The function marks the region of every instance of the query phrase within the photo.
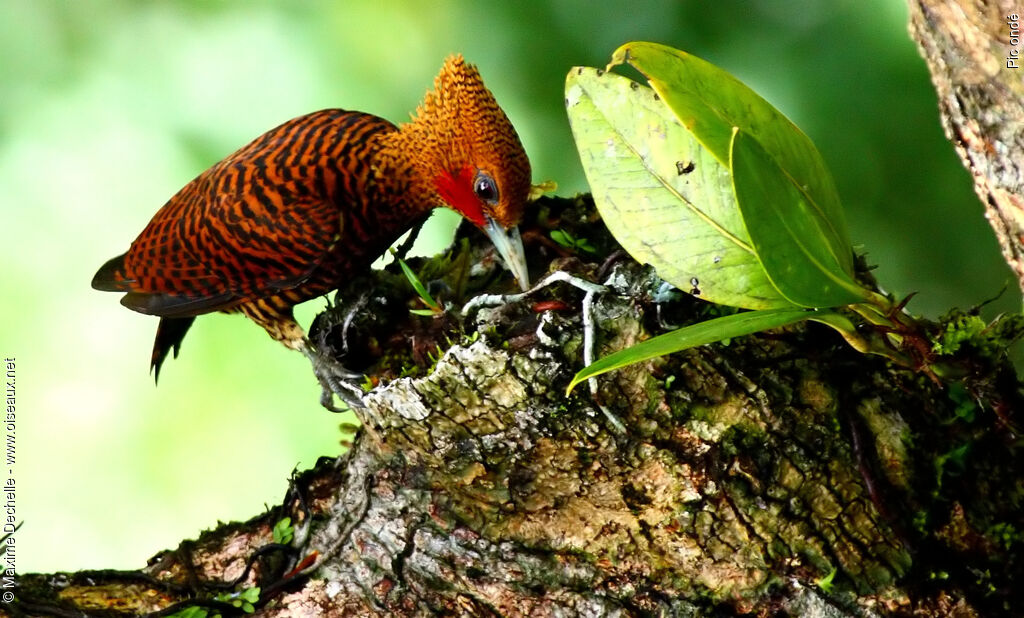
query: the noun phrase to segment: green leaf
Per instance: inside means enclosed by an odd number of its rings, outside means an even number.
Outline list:
[[[196,606],[192,606],[171,614],[168,618],[206,618],[210,615],[207,609]]]
[[[272,530],[272,536],[275,543],[283,544],[287,544],[291,542],[293,538],[294,532],[290,517],[285,517],[278,521],[274,526]]]
[[[827,594],[831,592],[833,585],[834,579],[837,573],[837,569],[833,568],[828,574],[814,581],[814,582],[821,590]]]
[[[572,390],[576,385],[592,377],[642,361],[725,339],[749,334],[790,324],[818,316],[822,313],[797,308],[745,312],[726,316],[702,322],[661,335],[599,359],[576,374],[569,385],[567,392]]]
[[[774,158],[749,134],[737,129],[734,133],[730,154],[734,191],[741,214],[757,255],[768,277],[780,293],[796,305],[815,308],[847,305],[868,300],[870,292],[857,284],[830,242],[827,222],[813,205],[807,193],[779,166]]]
[[[569,232],[559,229],[555,229],[550,232],[550,236],[552,240],[561,246],[570,249],[574,248],[576,241]]]
[[[782,113],[734,76],[708,62],[679,50],[655,43],[631,42],[622,46],[613,53],[612,65],[627,63],[642,73],[676,116],[724,166],[728,163],[733,127],[751,135],[774,159],[778,165],[807,196],[808,203],[814,209],[827,244],[845,272],[853,274],[852,252],[843,212],[834,181],[824,161],[811,140]]]
[[[251,603],[257,603],[260,597],[261,589],[260,587],[252,587],[244,590],[239,596],[242,600]]]
[[[761,267],[736,205],[727,159],[719,160],[699,142],[650,88],[624,77],[579,66],[569,72],[566,87],[566,105],[575,140],[598,209],[614,237],[636,260],[652,265],[663,279],[710,302],[753,309],[793,308],[793,304],[778,292]]]
[[[405,261],[395,255],[403,272],[418,295],[428,307],[432,310],[428,315],[442,312],[442,308],[433,298],[427,290],[420,279],[405,262]]]
[[[559,229],[555,229],[550,232],[550,236],[554,242],[565,248],[576,251],[583,251],[589,253],[596,253],[596,247],[585,238],[575,238],[567,231]]]

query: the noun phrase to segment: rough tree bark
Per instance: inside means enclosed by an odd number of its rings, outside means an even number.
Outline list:
[[[347,454],[297,475],[281,504],[247,522],[227,524],[154,557],[139,571],[19,576],[16,604],[0,606],[0,615],[119,616],[185,611],[241,615],[222,593],[260,587],[255,616],[590,615],[996,616],[1023,606],[1024,465],[1015,418],[1022,399],[1022,388],[1004,353],[999,326],[971,333],[961,313],[929,331],[930,336],[965,337],[954,357],[944,357],[946,381],[854,352],[832,331],[814,323],[733,340],[635,366],[598,379],[596,394],[583,387],[566,396],[565,385],[582,364],[584,292],[560,283],[524,300],[460,313],[461,302],[501,280],[486,273],[493,260],[471,232],[445,259],[412,263],[455,308],[433,319],[407,314],[414,296],[401,276],[382,271],[338,294],[349,301],[319,316],[312,332],[323,348],[336,351],[347,365],[381,378],[360,415],[363,424]],[[704,320],[720,310],[682,293],[665,298],[655,274],[620,254],[587,200],[548,199],[534,209],[525,236],[534,273],[559,268],[607,286],[587,304],[602,355],[678,324]],[[965,96],[961,81],[935,73],[948,125],[972,172],[1012,265],[1019,255],[1019,190],[999,175],[1015,168],[1005,147],[982,148],[1019,86],[1002,90],[972,81],[992,102]],[[954,2],[912,3],[913,29],[929,59],[960,57],[953,28],[941,25]],[[294,540],[274,545],[270,529],[286,515],[295,523]],[[588,241],[568,250],[547,239],[555,227]],[[1005,34],[990,8],[988,41]],[[620,418],[628,431],[618,433],[601,408]],[[1012,135],[1020,140],[1020,116],[1012,116]],[[343,328],[353,308],[356,323]]]
[[[938,95],[943,125],[963,162],[974,178],[976,191],[985,207],[985,213],[997,236],[1005,259],[1016,274],[1024,290],[1024,162],[1020,155],[1024,150],[1024,43],[1021,35],[1024,7],[1009,0],[910,0],[910,30],[928,64]]]

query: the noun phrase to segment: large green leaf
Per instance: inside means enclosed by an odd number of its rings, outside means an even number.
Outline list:
[[[566,87],[566,106],[580,157],[598,209],[615,238],[636,260],[652,265],[663,279],[710,302],[753,309],[768,309],[794,306],[775,289],[758,260],[736,205],[728,163],[713,156],[648,87],[621,76],[579,66],[570,71]]]
[[[836,263],[848,274],[853,274],[852,252],[841,204],[831,174],[811,140],[784,115],[743,83],[725,71],[699,58],[663,45],[644,42],[632,42],[622,46],[613,54],[612,65],[628,63],[642,73],[679,119],[722,164],[728,165],[733,126],[755,138],[805,195],[809,209],[804,213],[818,220],[816,225]]]
[[[589,365],[575,375],[568,388],[569,392],[578,384],[592,377],[633,364],[690,348],[786,325],[815,317],[823,313],[796,308],[780,309],[745,312],[705,321],[664,334],[606,356]]]
[[[730,154],[735,196],[751,241],[768,277],[784,297],[798,305],[808,307],[832,307],[867,301],[869,292],[858,284],[836,259],[827,240],[828,235],[823,218],[818,216],[808,196],[762,147],[758,141],[745,132],[737,129],[734,133]]]

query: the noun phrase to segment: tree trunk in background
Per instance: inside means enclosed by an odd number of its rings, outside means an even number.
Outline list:
[[[323,349],[341,349],[341,326],[352,307],[360,320],[344,334],[351,353],[343,362],[386,379],[368,397],[351,451],[296,476],[282,504],[246,523],[227,524],[155,557],[141,571],[19,576],[16,605],[0,605],[1,615],[120,616],[195,606],[187,616],[240,614],[224,590],[249,591],[257,616],[585,615],[1000,616],[1023,608],[1024,466],[1015,417],[1022,389],[992,327],[966,339],[951,362],[962,378],[942,382],[852,350],[828,327],[807,324],[675,354],[600,377],[594,395],[584,384],[567,397],[564,387],[582,365],[584,292],[559,283],[527,299],[459,313],[482,264],[494,263],[473,231],[445,259],[411,262],[427,280],[444,279],[438,295],[458,303],[442,317],[409,316],[414,296],[400,277],[383,271],[339,294],[351,302],[319,317],[312,332]],[[1002,65],[1009,48],[1002,7],[946,2],[911,2],[912,28],[932,66],[948,131],[972,173],[1011,266],[1024,276],[1020,232],[1021,80]],[[540,201],[523,233],[534,272],[558,268],[608,286],[590,305],[601,356],[676,325],[712,318],[721,310],[681,293],[666,298],[654,274],[620,254],[586,199]],[[564,229],[594,248],[569,251],[549,240],[550,229]],[[296,524],[291,542],[274,545],[270,529],[285,516]],[[623,421],[627,433],[617,433],[602,408]],[[954,331],[971,320],[961,314],[949,321]]]
[[[1016,274],[1024,290],[1024,127],[1024,41],[1021,30],[1024,20],[1024,5],[1006,0],[910,0],[910,30],[928,64],[938,95],[940,111],[946,134],[974,179],[976,191],[1002,248],[1004,258]]]

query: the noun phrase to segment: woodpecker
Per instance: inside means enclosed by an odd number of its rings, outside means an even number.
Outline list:
[[[346,381],[360,377],[317,351],[293,316],[293,306],[332,291],[362,272],[406,231],[424,221],[435,207],[450,207],[484,232],[524,291],[530,284],[518,226],[531,189],[530,163],[514,127],[484,84],[478,70],[458,55],[447,58],[433,86],[409,121],[399,126],[370,114],[331,108],[297,117],[269,131],[206,170],[176,193],[155,215],[126,252],[104,263],[91,282],[93,289],[125,293],[120,303],[133,311],[160,317],[151,358],[151,369],[156,379],[169,352],[177,357],[182,340],[197,316],[213,312],[241,313],[265,329],[272,338],[308,357],[323,388],[322,404],[333,410],[332,391],[351,405],[358,405],[358,389]]]

